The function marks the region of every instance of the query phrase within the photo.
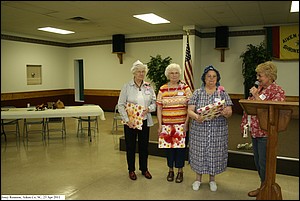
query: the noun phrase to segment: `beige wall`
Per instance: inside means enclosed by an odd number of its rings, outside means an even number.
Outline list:
[[[126,52],[123,56],[123,64],[120,64],[116,54],[111,53],[111,44],[68,48],[5,40],[1,40],[1,93],[33,91],[60,89],[74,89],[74,59],[84,59],[84,65],[85,89],[120,89],[125,82],[132,78],[130,71],[131,66],[134,61],[138,59],[145,63],[150,62],[150,56],[162,55],[163,58],[169,56],[177,63],[182,66],[184,61],[185,42],[185,38],[182,40],[172,40],[144,42],[133,42],[124,44]],[[229,37],[229,50],[225,50],[225,62],[220,61],[221,55],[220,50],[214,50],[215,38],[198,38],[194,41],[195,49],[192,53],[195,64],[194,69],[195,86],[199,87],[201,84],[200,78],[202,74],[204,67],[210,64],[214,65],[221,73],[221,83],[229,93],[236,94],[243,94],[243,79],[241,69],[242,61],[239,57],[246,48],[247,44],[258,44],[264,40],[264,36],[255,36]],[[274,61],[278,68],[278,78],[277,82],[284,88],[288,96],[299,96],[299,61]],[[26,78],[26,64],[42,65],[42,85],[27,85]]]

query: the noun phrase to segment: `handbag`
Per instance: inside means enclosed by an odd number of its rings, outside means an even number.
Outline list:
[[[60,100],[58,100],[55,105],[56,108],[59,109],[64,109],[65,108],[64,103]]]

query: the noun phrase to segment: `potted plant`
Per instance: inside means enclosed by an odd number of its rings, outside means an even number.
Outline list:
[[[268,61],[271,61],[272,59],[271,53],[267,51],[267,50],[266,46],[264,42],[262,42],[257,46],[250,44],[247,45],[247,50],[240,55],[241,56],[239,57],[243,59],[242,66],[242,72],[244,79],[244,94],[246,99],[249,95],[249,90],[254,84],[257,79],[256,72],[255,70],[258,64]]]
[[[165,71],[166,67],[170,64],[172,60],[169,56],[163,59],[162,59],[161,55],[157,55],[156,57],[150,56],[151,57],[150,62],[147,63],[148,69],[147,77],[148,77],[155,86],[155,93],[157,94],[160,87],[168,81],[165,75]]]

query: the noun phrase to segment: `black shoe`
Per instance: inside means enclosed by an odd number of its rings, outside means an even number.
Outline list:
[[[167,178],[167,181],[171,182],[174,181],[174,171],[169,171]]]

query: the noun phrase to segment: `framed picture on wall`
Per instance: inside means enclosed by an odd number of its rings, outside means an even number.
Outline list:
[[[27,79],[27,85],[41,85],[42,83],[42,66],[40,65],[26,65]]]

